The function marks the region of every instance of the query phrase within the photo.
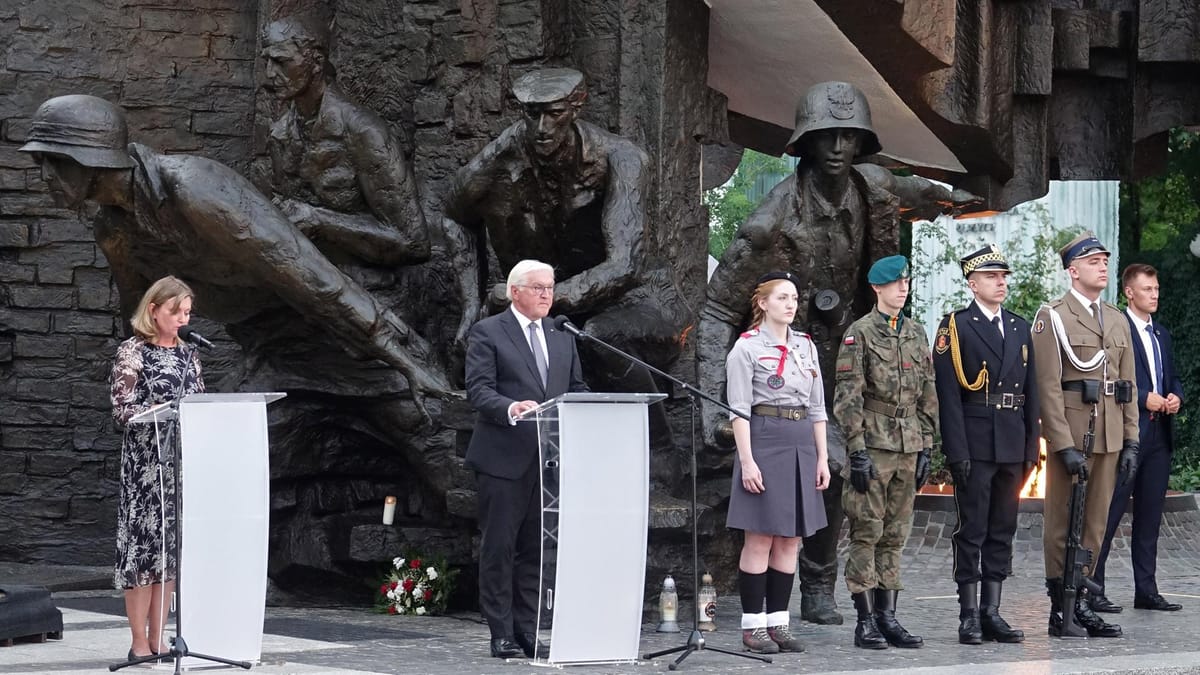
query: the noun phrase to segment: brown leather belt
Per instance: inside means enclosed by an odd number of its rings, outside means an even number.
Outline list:
[[[969,404],[982,405],[999,409],[1018,409],[1022,408],[1025,402],[1025,395],[1020,394],[1004,393],[999,395],[975,394],[970,394],[965,398],[964,403]]]
[[[795,407],[768,405],[754,405],[751,410],[752,414],[763,416],[777,417],[794,421],[802,420],[808,418],[808,407]]]
[[[870,411],[893,418],[904,418],[914,414],[914,406],[899,406],[873,398],[869,396],[864,396],[863,408]]]

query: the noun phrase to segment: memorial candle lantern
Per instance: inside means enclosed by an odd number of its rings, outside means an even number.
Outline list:
[[[395,496],[389,496],[385,497],[382,521],[384,525],[392,525],[394,521],[394,517],[397,500]]]
[[[697,601],[697,615],[699,623],[698,628],[702,631],[716,631],[714,620],[716,613],[716,604],[717,596],[712,576],[706,572],[702,577],[701,585],[696,597]]]
[[[679,628],[677,620],[678,596],[673,578],[669,574],[664,581],[660,597],[660,607],[661,621],[656,632],[679,633]]]

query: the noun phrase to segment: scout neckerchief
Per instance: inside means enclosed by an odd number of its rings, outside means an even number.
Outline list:
[[[894,332],[898,333],[903,322],[904,316],[902,312],[898,313],[896,316],[892,316],[881,311],[878,313],[884,317],[888,325]]]

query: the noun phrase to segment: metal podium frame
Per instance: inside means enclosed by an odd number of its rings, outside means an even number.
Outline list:
[[[666,398],[663,393],[569,393],[547,401],[521,416],[522,423],[538,424],[542,542],[536,635],[550,644],[549,657],[532,659],[535,665],[561,666],[567,664],[629,663],[638,661],[644,595],[649,496],[648,405]]]

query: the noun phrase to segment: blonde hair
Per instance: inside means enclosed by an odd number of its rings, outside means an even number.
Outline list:
[[[142,297],[131,319],[131,325],[135,334],[144,339],[151,340],[157,338],[157,330],[150,314],[150,308],[152,304],[158,307],[175,307],[186,298],[194,298],[194,292],[185,282],[173,276],[166,276],[154,282]]]
[[[780,283],[793,283],[787,279],[772,279],[757,286],[750,300],[751,308],[751,320],[749,328],[752,329],[759,327],[765,318],[765,312],[760,305],[760,301],[766,300]]]
[[[518,262],[510,271],[505,289],[506,296],[510,303],[513,299],[512,294],[512,286],[516,285],[520,285],[526,281],[527,276],[535,272],[547,271],[554,275],[554,268],[548,264],[537,260],[527,259]]]

